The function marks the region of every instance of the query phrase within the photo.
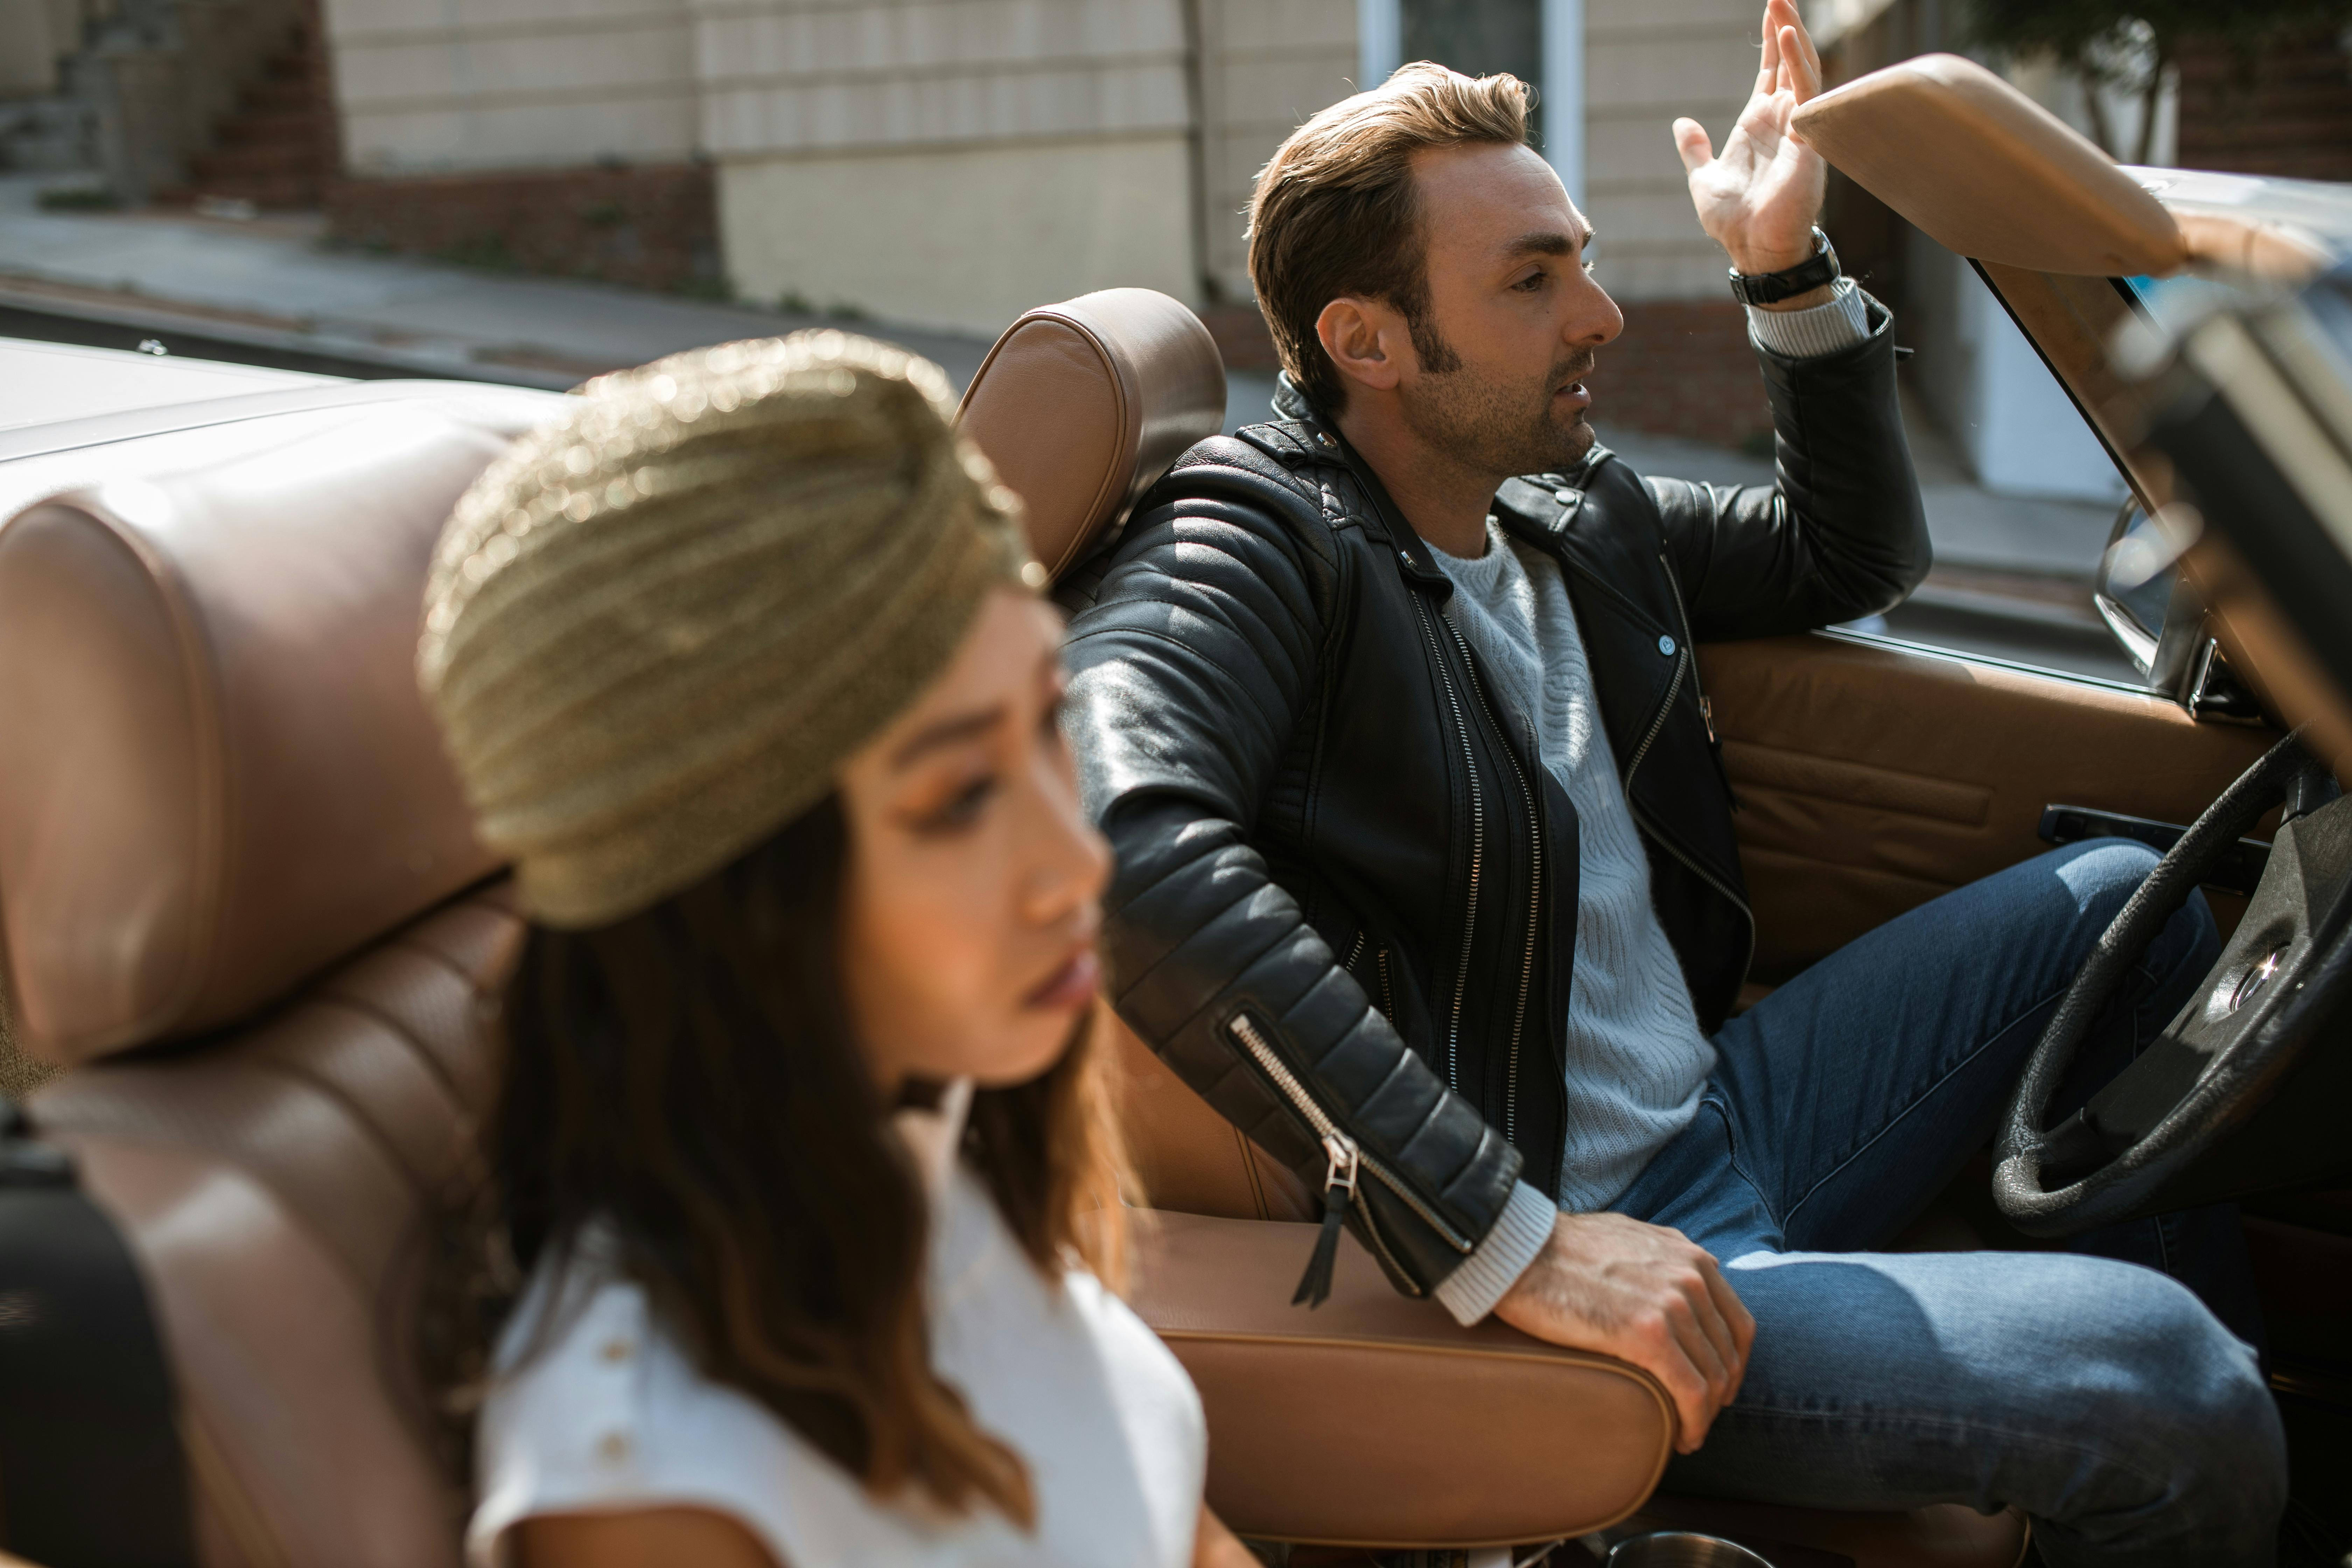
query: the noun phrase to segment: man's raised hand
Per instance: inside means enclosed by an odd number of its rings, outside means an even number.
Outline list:
[[[1688,175],[1689,187],[1702,226],[1725,248],[1737,270],[1748,275],[1778,271],[1801,264],[1812,253],[1811,232],[1822,206],[1827,168],[1822,157],[1790,134],[1790,121],[1797,107],[1822,90],[1822,65],[1793,0],[1769,0],[1762,19],[1762,62],[1752,96],[1717,156],[1704,128],[1689,118],[1676,119],[1672,129]]]
[[[1649,1373],[1664,1385],[1676,1410],[1678,1452],[1696,1452],[1716,1415],[1738,1393],[1755,1333],[1755,1321],[1708,1254],[1677,1232],[1615,1214],[1560,1214],[1543,1248],[1495,1309],[1495,1315],[1533,1337],[1563,1346],[1612,1355]]]

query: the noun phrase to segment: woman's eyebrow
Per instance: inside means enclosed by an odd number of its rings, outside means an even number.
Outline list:
[[[915,733],[892,752],[888,760],[893,770],[902,770],[929,752],[975,739],[1002,723],[1006,710],[1001,705],[971,713],[947,718],[928,726]]]

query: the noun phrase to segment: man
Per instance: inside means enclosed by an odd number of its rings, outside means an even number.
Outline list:
[[[1104,938],[1113,1000],[1147,1042],[1249,1136],[1318,1181],[1328,1218],[1300,1294],[1318,1300],[1343,1219],[1402,1289],[1647,1368],[1673,1397],[1680,1430],[1669,1487],[1829,1507],[2021,1506],[2050,1563],[2262,1562],[2283,1504],[2283,1437],[2250,1349],[2157,1269],[2067,1254],[1876,1255],[1981,1143],[2059,992],[2154,858],[2114,841],[2062,850],[1915,910],[1731,1018],[1753,941],[1725,784],[1690,645],[1831,625],[1895,605],[1928,568],[1925,525],[1897,412],[1888,313],[1838,276],[1814,226],[1825,171],[1788,129],[1820,70],[1791,0],[1769,0],[1757,91],[1719,157],[1694,121],[1674,128],[1701,222],[1729,255],[1775,412],[1779,482],[1744,489],[1643,478],[1593,443],[1583,379],[1622,321],[1582,263],[1592,234],[1526,139],[1522,86],[1418,65],[1308,121],[1261,173],[1252,212],[1251,272],[1287,374],[1282,420],[1196,447],[1073,587],[1071,733],[1089,806],[1118,851]],[[2158,941],[2093,1051],[2108,1072],[2179,1009],[2217,952],[2210,915],[2194,901]],[[2102,1251],[2160,1264],[2180,1238],[2149,1222],[2103,1239]]]

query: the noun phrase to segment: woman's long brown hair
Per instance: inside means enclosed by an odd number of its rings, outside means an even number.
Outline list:
[[[914,1485],[952,1510],[984,1501],[1027,1526],[1034,1501],[1020,1458],[978,1426],[960,1394],[930,1367],[921,1289],[927,1216],[919,1177],[856,1046],[843,998],[838,918],[848,845],[839,804],[830,798],[714,876],[645,912],[589,932],[533,928],[504,1005],[507,1062],[489,1142],[490,1178],[467,1205],[427,1295],[426,1342],[449,1410],[468,1410],[485,1384],[492,1337],[521,1275],[570,1255],[592,1224],[618,1243],[617,1268],[640,1285],[709,1377],[751,1395],[881,1497]],[[1095,1029],[1086,1027],[1056,1064],[1033,1082],[975,1094],[962,1145],[1021,1247],[1049,1278],[1077,1259],[1117,1286],[1124,1265],[1123,1160]]]

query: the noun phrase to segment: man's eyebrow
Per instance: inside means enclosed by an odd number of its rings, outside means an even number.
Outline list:
[[[1000,706],[944,719],[919,731],[895,749],[887,759],[890,768],[901,771],[927,752],[975,739],[1003,722],[1005,710]]]
[[[1515,238],[1504,247],[1506,255],[1514,258],[1524,255],[1565,255],[1591,243],[1597,232],[1589,226],[1577,237],[1557,229],[1529,231]]]

